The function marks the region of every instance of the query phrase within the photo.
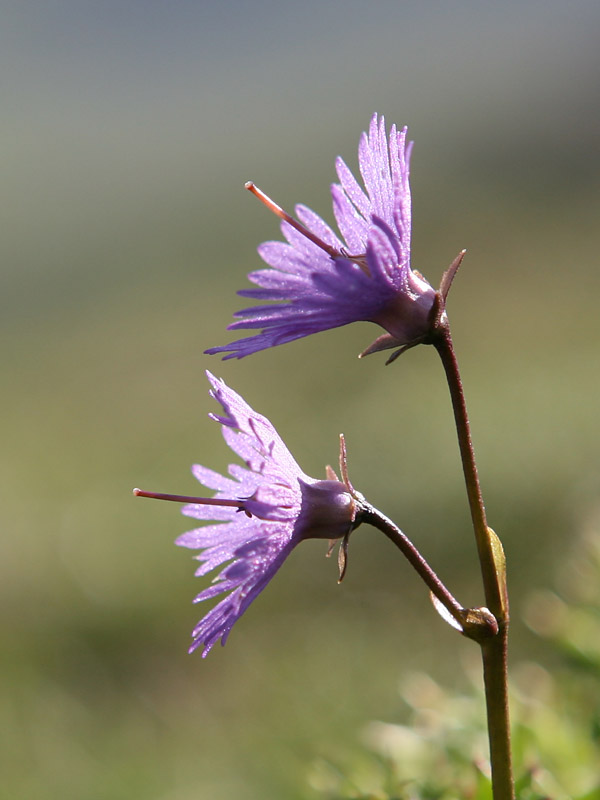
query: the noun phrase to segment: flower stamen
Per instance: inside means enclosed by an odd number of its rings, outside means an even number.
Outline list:
[[[249,181],[245,183],[245,188],[255,195],[265,206],[277,216],[289,224],[299,232],[323,250],[332,258],[337,258],[341,255],[337,249],[329,245],[296,220],[283,209],[273,201],[252,182]]]
[[[182,503],[233,507],[245,512],[248,516],[252,516],[246,508],[246,501],[242,500],[235,500],[197,497],[182,495],[159,493],[144,491],[136,487],[132,492],[136,496]]]

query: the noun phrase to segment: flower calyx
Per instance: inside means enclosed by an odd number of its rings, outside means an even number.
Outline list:
[[[439,289],[435,293],[434,299],[428,317],[429,321],[426,332],[412,341],[406,343],[389,333],[382,334],[378,337],[360,354],[359,358],[384,350],[396,348],[385,362],[386,366],[394,362],[398,357],[419,344],[432,344],[448,329],[448,320],[446,312],[446,300],[454,278],[466,253],[464,248],[457,256],[443,274]],[[417,271],[413,269],[413,275],[417,280],[426,281]]]
[[[339,542],[338,559],[338,584],[342,582],[346,573],[348,558],[348,550],[350,534],[363,522],[363,514],[367,507],[364,497],[353,486],[349,478],[347,466],[347,453],[344,435],[340,434],[339,469],[342,478],[341,482],[332,467],[327,464],[326,471],[328,482],[333,481],[344,486],[352,500],[354,516],[350,527],[343,536],[340,542],[340,537],[330,537],[326,557],[330,557],[337,543]]]

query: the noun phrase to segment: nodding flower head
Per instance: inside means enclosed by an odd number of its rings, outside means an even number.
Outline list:
[[[200,465],[193,466],[193,474],[203,485],[216,492],[212,498],[169,495],[133,490],[136,495],[185,502],[183,512],[186,516],[213,523],[189,531],[177,539],[177,545],[201,551],[196,557],[201,563],[195,575],[202,576],[216,568],[223,566],[210,585],[195,598],[196,603],[224,594],[224,598],[203,617],[194,630],[190,652],[203,645],[204,657],[219,639],[224,644],[234,624],[270,581],[297,544],[308,538],[343,540],[344,554],[349,534],[359,523],[361,497],[347,480],[344,449],[341,464],[345,482],[339,481],[329,467],[326,480],[316,480],[303,473],[269,420],[258,414],[237,394],[222,381],[207,373],[212,389],[210,395],[222,405],[223,415],[209,415],[221,425],[226,444],[244,461],[244,466],[233,464],[229,466],[229,476],[224,476]]]
[[[363,133],[359,144],[358,159],[364,190],[341,158],[337,159],[336,166],[339,183],[332,186],[333,208],[341,238],[319,216],[303,205],[296,206],[296,219],[288,214],[251,183],[246,186],[282,219],[281,229],[286,242],[274,241],[263,243],[257,250],[268,268],[249,273],[249,280],[261,288],[241,290],[239,295],[261,301],[276,301],[240,310],[229,329],[257,329],[258,333],[206,351],[210,354],[224,353],[224,359],[238,358],[321,331],[360,321],[375,322],[385,331],[362,355],[389,348],[407,348],[428,340],[432,330],[436,292],[424,278],[410,267],[411,209],[409,166],[412,143],[406,143],[406,128],[398,131],[394,125],[387,136],[384,118],[373,115],[368,133]]]

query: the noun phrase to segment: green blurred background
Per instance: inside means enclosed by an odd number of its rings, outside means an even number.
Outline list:
[[[209,367],[272,420],[305,470],[316,477],[337,457],[337,435],[346,433],[353,483],[416,541],[465,605],[482,601],[448,400],[436,354],[421,347],[386,369],[383,356],[355,359],[378,331],[365,324],[330,332],[237,362],[222,363],[201,351],[231,340],[224,329],[243,302],[234,294],[258,262],[255,245],[279,234],[276,220],[242,188],[251,178],[286,208],[302,201],[332,222],[329,192],[338,153],[354,168],[358,138],[375,110],[410,130],[413,150],[413,264],[434,284],[461,247],[469,251],[449,301],[455,341],[463,371],[489,520],[504,540],[509,562],[514,619],[512,661],[548,657],[521,617],[529,588],[543,587],[598,501],[600,482],[598,395],[598,259],[600,8],[596,2],[456,3],[338,0],[328,2],[51,2],[1,3],[0,52],[2,91],[2,412],[0,600],[3,611],[1,797],[148,800],[311,798],[310,765],[361,748],[359,731],[368,720],[400,721],[404,712],[396,682],[414,668],[461,688],[463,659],[473,653],[432,611],[426,593],[383,537],[366,528],[353,536],[347,580],[337,587],[335,563],[323,560],[323,543],[305,543],[219,649],[206,660],[186,654],[191,628],[206,609],[190,603],[204,584],[194,578],[191,556],[171,543],[187,526],[174,506],[132,499],[131,487],[190,493],[199,490],[188,469],[196,461],[223,470],[230,459],[217,426],[205,416],[214,409],[203,373]]]

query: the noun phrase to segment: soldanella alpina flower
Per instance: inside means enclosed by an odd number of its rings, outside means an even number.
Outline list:
[[[359,146],[358,157],[364,190],[341,158],[337,158],[336,167],[340,183],[332,185],[333,208],[341,238],[317,215],[305,206],[297,205],[295,220],[251,183],[246,186],[282,219],[281,230],[287,242],[271,241],[262,244],[257,250],[269,268],[250,273],[249,280],[261,288],[242,290],[239,295],[261,301],[276,301],[267,305],[259,305],[239,311],[229,329],[256,329],[259,333],[206,351],[210,354],[225,353],[224,358],[238,358],[318,332],[359,321],[372,321],[386,330],[363,354],[394,347],[404,349],[429,339],[433,322],[436,293],[430,284],[410,266],[411,210],[409,163],[412,144],[406,143],[406,127],[398,132],[393,125],[387,137],[384,119],[373,115],[368,133],[363,133]]]
[[[195,598],[196,603],[224,594],[228,595],[203,617],[194,630],[190,652],[203,645],[204,657],[219,639],[224,644],[234,624],[270,581],[294,548],[302,541],[309,538],[342,539],[342,567],[348,535],[360,522],[361,499],[348,482],[343,457],[341,463],[345,484],[338,480],[332,470],[328,467],[328,480],[316,480],[304,474],[268,419],[258,414],[237,394],[222,381],[207,373],[212,389],[211,394],[223,407],[223,415],[210,414],[212,418],[220,423],[226,443],[244,461],[244,466],[230,464],[228,477],[201,466],[193,466],[193,474],[205,486],[217,492],[212,499],[153,493],[134,490],[136,495],[186,502],[182,513],[195,519],[216,522],[187,532],[177,539],[177,545],[201,551],[196,557],[202,563],[195,575],[202,576],[223,565],[212,584]]]

